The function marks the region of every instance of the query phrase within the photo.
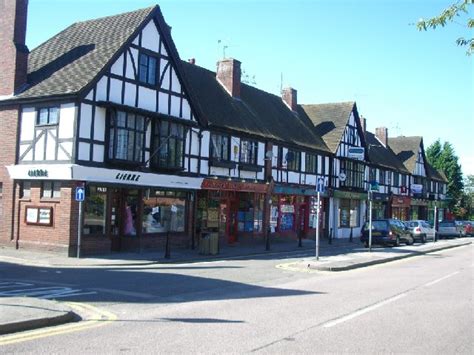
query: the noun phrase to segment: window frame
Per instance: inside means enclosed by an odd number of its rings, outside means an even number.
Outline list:
[[[61,182],[59,181],[49,180],[45,180],[41,182],[41,199],[60,199],[61,197]],[[49,189],[44,188],[46,185],[50,184]],[[45,192],[47,191],[49,192],[46,196]]]
[[[249,165],[257,165],[258,161],[258,142],[253,140],[248,140],[244,139],[240,141],[239,159],[239,163]],[[244,160],[244,145],[246,145],[247,146],[245,150],[247,152],[246,156],[250,158]]]
[[[317,156],[316,154],[308,153],[306,153],[305,156],[305,173],[310,174],[317,174],[318,161]],[[309,158],[314,158],[312,159]]]
[[[37,108],[36,113],[36,117],[35,124],[37,127],[58,125],[59,124],[60,116],[60,107],[56,105],[52,105],[54,106],[49,106],[41,107]],[[45,109],[47,113],[47,121],[42,123],[40,121],[42,110],[44,113]],[[55,121],[51,121],[51,113],[52,109],[56,111]]]
[[[294,150],[292,149],[288,149],[285,159],[286,159],[286,166],[287,170],[292,171],[298,171],[298,173],[301,169],[301,151]],[[288,161],[287,157],[289,153],[293,153],[294,157],[295,158],[290,161]]]
[[[138,61],[138,65],[137,80],[141,83],[152,86],[156,86],[158,82],[158,72],[157,68],[158,68],[159,59],[156,57],[147,53],[141,52],[140,51]],[[154,75],[150,77],[150,64],[151,60],[154,61]],[[142,65],[142,58],[146,58],[146,63]],[[142,77],[142,69],[144,69],[145,77]]]
[[[153,125],[152,136],[152,149],[153,155],[150,163],[153,168],[171,170],[180,170],[184,169],[184,159],[186,143],[186,135],[187,133],[186,126],[182,124],[165,120],[156,120]],[[178,134],[172,135],[173,127]],[[172,151],[174,151],[174,162],[171,161],[173,156]],[[166,133],[162,130],[166,125]],[[161,158],[165,156],[166,162]],[[164,149],[166,149],[166,154],[163,154]]]
[[[210,138],[210,143],[209,147],[210,150],[209,155],[212,160],[219,161],[223,161],[227,162],[230,161],[230,148],[231,142],[230,135],[218,133],[211,133]],[[225,139],[227,142],[227,150],[225,153],[224,149],[224,146],[221,142]],[[214,153],[216,152],[215,147],[216,144],[218,144],[220,149],[219,150],[217,155]],[[217,137],[219,142],[214,143],[213,137]]]

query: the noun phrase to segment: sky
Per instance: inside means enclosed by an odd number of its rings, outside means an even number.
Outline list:
[[[74,22],[122,13],[159,4],[166,22],[172,27],[172,36],[182,60],[195,58],[197,65],[215,71],[217,61],[225,57],[232,57],[242,62],[242,68],[258,88],[279,96],[281,87],[291,86],[298,91],[298,103],[303,104],[356,101],[359,113],[367,119],[367,129],[374,133],[376,127],[387,127],[389,136],[422,136],[425,149],[437,140],[452,143],[464,175],[474,174],[474,55],[467,57],[465,48],[458,47],[455,42],[457,38],[474,36],[465,26],[466,14],[444,28],[419,33],[415,25],[417,19],[435,17],[455,0],[228,0],[162,0],[29,0],[27,44],[31,50]],[[474,16],[474,4],[470,9],[470,17]]]

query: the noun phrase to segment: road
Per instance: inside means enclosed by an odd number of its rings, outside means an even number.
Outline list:
[[[319,272],[307,273],[275,268],[278,264],[298,259],[290,256],[284,259],[265,258],[173,265],[126,266],[50,269],[2,264],[2,277],[5,287],[0,292],[39,292],[42,297],[48,297],[48,292],[63,295],[62,300],[78,302],[114,314],[114,318],[74,331],[58,327],[54,336],[47,332],[33,339],[20,341],[0,347],[1,353],[184,353],[309,353],[426,353],[435,354],[474,353],[474,309],[473,305],[474,277],[474,246],[470,245],[380,265],[339,273]],[[12,282],[29,284],[13,286]]]

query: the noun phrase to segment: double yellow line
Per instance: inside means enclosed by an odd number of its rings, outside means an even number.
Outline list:
[[[87,329],[98,327],[105,325],[116,320],[118,318],[114,314],[87,304],[72,302],[65,303],[70,306],[76,313],[86,315],[86,320],[62,325],[49,327],[2,336],[0,336],[0,346],[10,344],[37,339],[51,336],[64,334]]]

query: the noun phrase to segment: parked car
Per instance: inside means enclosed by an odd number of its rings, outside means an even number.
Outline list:
[[[414,239],[403,222],[395,219],[377,219],[372,221],[372,244],[384,245],[399,246],[401,242],[410,245],[414,243]],[[362,228],[361,233],[361,241],[367,248],[369,245],[369,222],[366,222]]]
[[[474,234],[474,222],[468,221],[459,221],[458,224],[458,228],[459,228],[461,232],[461,236],[473,236]]]
[[[418,242],[424,243],[428,240],[432,240],[432,241],[436,239],[436,232],[434,228],[426,221],[422,220],[413,220],[411,221],[406,221],[405,223],[409,229],[410,232],[415,241],[420,241]]]
[[[456,221],[452,220],[445,220],[447,221],[443,221],[439,222],[437,234],[439,238],[452,238],[459,237],[462,235],[461,228]]]

